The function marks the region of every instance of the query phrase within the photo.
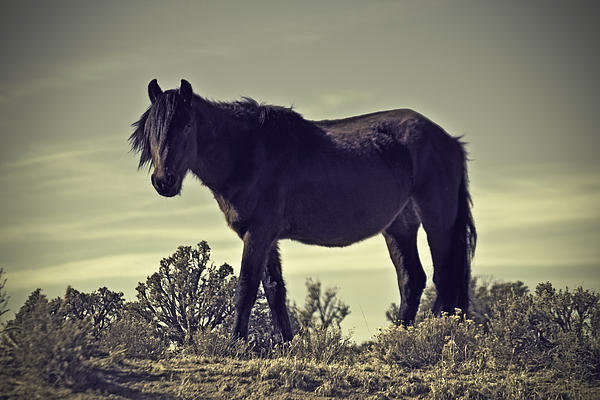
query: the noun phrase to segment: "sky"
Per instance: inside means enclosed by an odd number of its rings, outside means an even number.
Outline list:
[[[292,107],[308,119],[331,119],[396,108],[412,108],[468,142],[470,178],[479,242],[471,272],[485,280],[523,281],[532,288],[539,282],[549,281],[559,288],[580,286],[600,291],[600,171],[599,152],[600,58],[600,7],[594,2],[421,0],[417,1],[240,2],[195,1],[108,1],[4,2],[0,38],[0,267],[5,269],[11,311],[17,311],[29,293],[40,286],[49,297],[61,296],[68,284],[84,292],[106,286],[135,299],[135,285],[157,270],[160,259],[173,253],[177,246],[208,240],[215,263],[229,262],[239,271],[242,243],[228,228],[210,192],[191,176],[186,179],[181,196],[163,199],[153,190],[147,172],[137,170],[137,157],[129,152],[127,140],[133,124],[148,106],[147,83],[156,77],[163,89],[177,87],[184,77],[199,95],[216,100],[235,100],[245,95],[267,103]],[[395,273],[382,238],[375,237],[343,249],[328,249],[282,241],[283,273],[291,299],[303,303],[305,278],[319,278],[325,286],[335,286],[352,311],[342,326],[364,341],[385,324],[384,312],[391,302],[399,302]],[[431,285],[432,265],[422,230],[419,249]]]

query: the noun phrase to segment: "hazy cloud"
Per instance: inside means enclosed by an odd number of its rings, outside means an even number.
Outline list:
[[[93,281],[117,280],[125,278],[132,278],[141,279],[152,271],[148,266],[158,265],[157,261],[167,255],[161,254],[146,253],[142,254],[127,254],[111,255],[93,259],[68,262],[48,267],[13,271],[8,271],[7,277],[13,290],[36,287],[42,287],[58,285],[75,285],[79,283]]]
[[[128,53],[120,53],[91,59],[73,60],[65,60],[54,65],[52,70],[45,69],[37,71],[40,75],[17,81],[3,79],[0,91],[0,105],[24,97],[33,95],[37,93],[78,86],[85,83],[102,80],[129,71],[134,70],[148,61],[136,54]]]
[[[511,168],[499,168],[493,171],[482,172],[477,181],[478,186],[473,189],[477,194],[475,201],[475,213],[485,220],[482,229],[519,229],[525,226],[537,226],[552,223],[562,222],[566,223],[582,220],[599,222],[600,216],[600,171],[596,168],[580,168],[557,164],[558,165],[532,166],[525,165]]]
[[[319,94],[306,103],[303,107],[301,111],[307,118],[316,119],[325,119],[342,118],[351,115],[353,109],[365,109],[367,104],[373,99],[373,94],[365,91],[347,90],[333,92],[326,92]]]

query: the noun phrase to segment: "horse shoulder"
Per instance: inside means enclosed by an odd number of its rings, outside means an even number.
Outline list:
[[[252,227],[263,226],[270,226],[276,231],[281,224],[279,218],[283,213],[284,202],[283,195],[285,188],[289,162],[286,157],[266,154],[258,150],[252,162],[245,163],[244,168],[240,169],[220,191],[213,190],[213,194],[229,226],[241,237]]]

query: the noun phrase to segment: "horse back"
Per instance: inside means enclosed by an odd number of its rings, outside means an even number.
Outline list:
[[[426,119],[422,115],[410,109],[394,109],[396,110],[381,111],[342,119],[314,121],[315,124],[330,135],[341,135],[350,134],[358,132],[366,132],[371,130],[379,125],[392,122],[400,124],[410,119]]]

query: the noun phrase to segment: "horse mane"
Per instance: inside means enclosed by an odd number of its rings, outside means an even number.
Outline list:
[[[304,146],[314,143],[325,136],[324,132],[311,121],[305,119],[291,108],[260,103],[249,97],[243,97],[237,101],[229,102],[213,101],[207,100],[195,94],[195,100],[202,102],[210,108],[223,110],[232,117],[247,122],[253,135],[256,139],[275,144],[280,147],[284,145],[300,145]],[[152,113],[152,104],[142,115],[139,120],[131,124],[134,129],[128,140],[132,151],[140,154],[139,169],[147,165],[151,166],[152,160],[150,149],[150,139],[145,127],[149,118],[159,125],[164,122],[161,113]],[[177,97],[166,91],[165,95],[160,97],[157,106],[166,109],[166,114],[173,114],[178,105]],[[161,129],[159,133],[166,133],[166,129]]]
[[[307,120],[300,114],[291,107],[276,106],[258,102],[252,98],[243,96],[240,100],[232,102],[211,102],[211,104],[221,109],[227,110],[237,118],[250,122],[255,135],[259,136],[263,139],[269,141],[296,143],[304,143],[311,142],[324,136],[324,132],[311,121]]]
[[[139,120],[133,123],[132,126],[134,129],[133,133],[129,136],[128,140],[131,147],[131,151],[140,154],[140,160],[137,168],[140,169],[145,165],[151,166],[152,160],[150,149],[149,138],[145,131],[145,125],[150,113],[151,105],[142,115]]]

